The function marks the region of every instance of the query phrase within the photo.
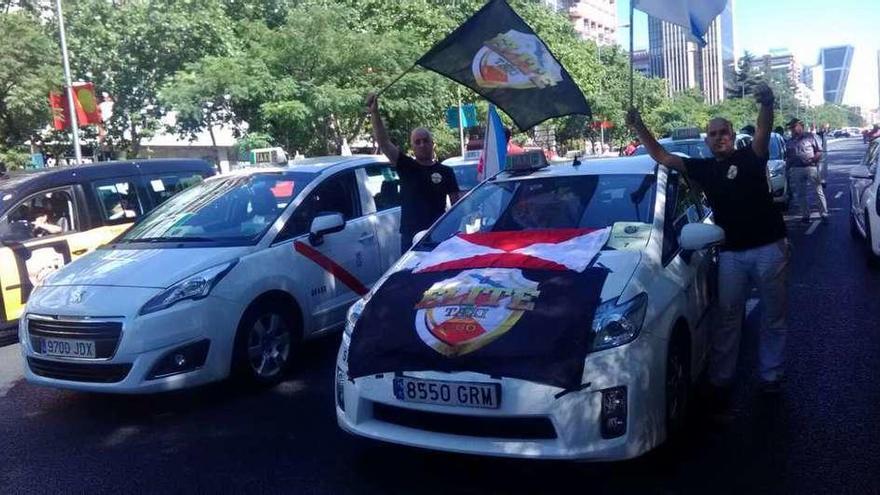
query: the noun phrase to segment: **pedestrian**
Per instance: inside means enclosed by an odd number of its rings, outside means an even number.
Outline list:
[[[820,215],[823,222],[827,222],[828,216],[827,204],[819,173],[819,167],[822,157],[822,148],[813,134],[804,132],[803,122],[799,119],[795,118],[787,123],[792,135],[786,143],[786,165],[789,170],[789,176],[795,199],[800,208],[803,223],[810,223],[811,211],[807,197],[809,189],[814,188],[818,199]]]
[[[505,127],[504,130],[507,146],[507,156],[521,154],[525,152],[525,150],[515,142],[511,140],[512,133],[509,127]]]
[[[623,152],[623,156],[630,156],[634,155],[637,149],[641,143],[639,138],[635,138],[627,145]]]
[[[784,369],[783,358],[787,332],[786,313],[786,281],[789,259],[789,247],[784,220],[767,187],[766,170],[769,154],[769,142],[772,125],[774,96],[770,88],[764,84],[757,86],[754,96],[760,107],[755,135],[750,145],[737,150],[735,146],[735,134],[732,124],[724,118],[714,118],[708,123],[705,141],[714,157],[701,159],[686,158],[670,153],[659,144],[643,122],[638,111],[632,108],[627,115],[627,123],[635,129],[652,158],[662,165],[685,174],[702,188],[714,213],[714,220],[725,232],[726,239],[720,250],[718,271],[719,321],[711,337],[709,368],[709,383],[714,405],[723,416],[728,413],[730,394],[737,362],[746,298],[751,284],[756,285],[763,305],[763,323],[759,338],[759,370],[762,393],[773,394],[779,392]]]
[[[741,128],[740,133],[748,135],[753,137],[755,135],[756,129],[754,125],[749,124]]]
[[[820,182],[823,188],[826,188],[827,180],[828,160],[827,139],[830,125],[826,123],[818,129],[817,133],[822,151],[822,156],[819,165],[819,172]]]
[[[775,127],[773,132],[780,135],[781,136],[785,137],[785,131],[783,127],[782,126],[778,126],[776,127]]]
[[[435,160],[433,136],[427,128],[418,128],[411,131],[410,142],[414,157],[406,155],[390,141],[379,111],[378,95],[371,93],[367,98],[367,105],[371,119],[374,137],[381,151],[396,169],[400,179],[401,211],[400,219],[401,253],[410,248],[415,234],[430,227],[445,212],[447,197],[452,205],[460,198],[460,193],[455,174],[452,168],[441,164]]]

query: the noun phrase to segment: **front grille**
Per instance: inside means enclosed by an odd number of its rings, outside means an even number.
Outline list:
[[[416,429],[441,433],[475,437],[529,440],[545,440],[558,438],[551,421],[545,417],[502,417],[494,416],[488,417],[438,413],[421,411],[397,407],[375,402],[373,406],[373,417],[379,421]]]
[[[108,359],[114,355],[118,345],[122,329],[122,322],[73,321],[49,320],[28,318],[27,327],[32,349],[37,353],[41,353],[41,338],[52,338],[95,341],[96,359]]]
[[[132,367],[132,363],[116,364],[92,363],[60,362],[28,357],[27,361],[31,371],[37,375],[49,378],[79,382],[102,383],[114,383],[122,381],[128,374]]]

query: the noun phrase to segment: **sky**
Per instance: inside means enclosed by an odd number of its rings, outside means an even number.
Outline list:
[[[817,64],[820,48],[841,45],[852,45],[855,49],[850,75],[844,96],[844,103],[873,109],[880,106],[880,82],[878,78],[878,51],[880,47],[880,5],[873,5],[876,0],[730,0],[734,2],[734,23],[736,51],[738,57],[747,51],[760,56],[768,53],[770,49],[787,49],[795,55],[802,65]],[[635,49],[648,48],[647,16],[636,10],[635,17]],[[628,23],[630,0],[617,0],[620,25]],[[629,44],[629,33],[627,28],[618,29],[618,42],[624,46]]]

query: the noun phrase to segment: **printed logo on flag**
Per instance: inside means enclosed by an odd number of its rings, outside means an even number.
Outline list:
[[[483,269],[464,271],[451,278],[437,282],[424,292],[421,301],[416,305],[415,328],[423,342],[439,353],[447,357],[457,357],[473,352],[489,344],[509,331],[525,313],[534,309],[536,300],[539,296],[538,283],[526,279],[519,269]]]
[[[485,88],[540,89],[555,85],[562,81],[562,69],[541,40],[533,34],[527,34],[514,30],[510,30],[484,42],[484,46],[477,52],[472,62],[472,71],[477,84]]]

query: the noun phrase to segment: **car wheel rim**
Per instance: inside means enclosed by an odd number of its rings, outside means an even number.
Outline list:
[[[257,376],[263,378],[271,378],[279,374],[283,369],[289,356],[291,344],[290,333],[284,324],[282,317],[275,313],[267,313],[256,320],[250,330],[248,341],[248,353],[250,366]]]
[[[670,421],[676,421],[681,417],[686,401],[685,372],[683,363],[681,357],[677,351],[673,351],[669,358],[667,378],[667,395],[668,399],[667,412]]]

